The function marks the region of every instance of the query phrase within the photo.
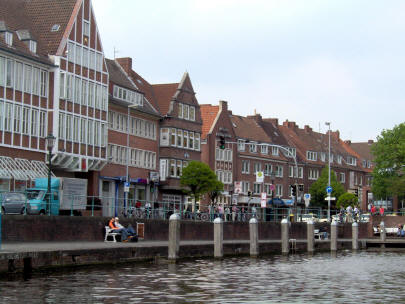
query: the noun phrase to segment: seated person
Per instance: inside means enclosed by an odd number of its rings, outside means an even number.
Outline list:
[[[328,239],[328,235],[327,228],[323,226],[322,225],[319,229],[319,232],[322,233],[322,238],[324,239]]]
[[[128,240],[128,236],[132,236],[130,237],[136,236],[136,233],[130,224],[128,228],[126,228],[119,223],[119,218],[117,217],[110,219],[109,226],[114,232],[121,233],[121,241],[123,242],[127,242]]]
[[[398,224],[398,230],[397,235],[398,237],[402,237],[405,236],[405,232],[402,225],[400,224]]]

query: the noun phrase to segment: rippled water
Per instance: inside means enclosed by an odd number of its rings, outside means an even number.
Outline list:
[[[334,257],[327,253],[322,253],[311,256],[305,255],[275,256],[252,259],[247,257],[239,258],[227,258],[221,261],[206,259],[181,262],[177,264],[135,264],[97,268],[46,275],[35,275],[26,281],[19,279],[0,281],[0,303],[7,303],[405,303],[405,253],[379,253],[365,252],[353,253],[349,251],[339,253]]]

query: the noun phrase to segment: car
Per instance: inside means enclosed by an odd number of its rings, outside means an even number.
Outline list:
[[[1,205],[2,213],[7,214],[24,214],[27,202],[27,199],[25,194],[20,192],[2,192],[4,193],[0,193],[0,201]]]

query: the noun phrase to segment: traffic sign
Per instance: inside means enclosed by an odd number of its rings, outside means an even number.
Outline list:
[[[311,194],[309,193],[305,193],[304,195],[304,199],[306,199],[310,200],[311,198]]]
[[[332,191],[332,187],[331,186],[327,186],[326,188],[326,192],[329,193],[333,192]]]
[[[126,182],[124,186],[124,192],[129,192],[130,184],[129,182]]]
[[[328,197],[330,196],[326,197],[325,198],[326,201],[331,200],[336,200],[336,198],[334,197]]]

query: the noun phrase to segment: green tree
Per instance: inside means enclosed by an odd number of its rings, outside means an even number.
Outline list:
[[[371,150],[374,157],[375,166],[373,172],[372,191],[375,198],[384,198],[396,195],[401,196],[405,196],[405,177],[404,173],[405,157],[405,123],[401,123],[393,128],[392,130],[383,130],[380,136],[377,137],[377,142],[372,146]]]
[[[197,161],[192,161],[182,170],[182,175],[180,179],[180,184],[184,187],[183,191],[192,197],[193,201],[193,209],[194,211],[195,202],[199,200],[203,194],[208,193],[213,191],[218,193],[223,190],[223,184],[218,180],[216,175],[207,164]]]
[[[358,205],[358,198],[355,194],[346,192],[340,196],[337,202],[336,207],[340,209],[341,207],[346,208],[350,205],[353,207],[357,205]]]
[[[217,199],[221,193],[223,191],[224,187],[223,183],[217,180],[216,181],[213,186],[211,190],[209,191],[208,192],[208,196],[210,200],[211,203],[215,204]]]
[[[311,206],[321,207],[327,209],[328,203],[325,199],[327,195],[326,190],[327,185],[328,187],[328,165],[322,171],[320,177],[311,185],[309,190],[311,195]],[[337,199],[345,192],[343,185],[337,180],[335,172],[332,169],[330,173],[331,179],[331,183],[332,191],[331,196]],[[336,208],[336,201],[331,201],[331,209]]]

